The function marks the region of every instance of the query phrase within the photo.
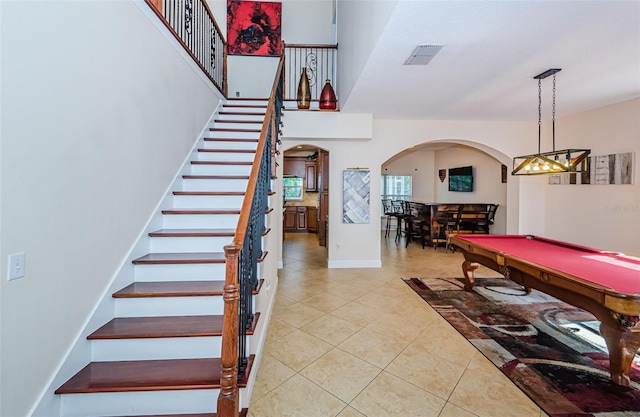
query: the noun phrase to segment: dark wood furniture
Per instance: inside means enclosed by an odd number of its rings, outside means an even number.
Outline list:
[[[317,207],[309,206],[307,209],[307,214],[306,218],[307,222],[307,231],[313,233],[317,233],[318,229],[318,211]]]
[[[420,241],[423,247],[428,245],[436,248],[441,245],[448,247],[449,236],[456,234],[490,234],[490,227],[493,223],[498,204],[488,203],[470,203],[458,204],[418,202],[407,202],[400,220],[404,220],[404,232],[407,236],[407,244],[413,241]],[[418,233],[416,226],[420,229]]]
[[[319,191],[318,236],[320,246],[327,246],[329,229],[328,230],[329,214],[329,153],[321,148],[318,152],[318,157],[316,162],[317,166],[318,190]]]
[[[305,232],[310,231],[317,232],[317,208],[308,206],[286,206],[284,210],[283,221],[283,228],[285,232]]]
[[[306,167],[307,157],[288,157],[284,157],[283,164],[283,174],[286,175],[293,176],[301,178],[305,178],[306,172]]]
[[[451,243],[461,250],[465,259],[462,267],[466,282],[464,290],[471,291],[475,281],[474,272],[480,264],[499,272],[509,279],[523,286],[529,291],[534,288],[593,314],[600,322],[600,332],[606,342],[609,351],[611,380],[617,385],[626,387],[630,386],[630,372],[633,359],[640,346],[640,259],[534,236],[504,235],[459,235],[451,236]]]
[[[308,192],[318,192],[317,185],[317,178],[316,161],[314,160],[312,161],[305,161],[305,168],[306,190]]]

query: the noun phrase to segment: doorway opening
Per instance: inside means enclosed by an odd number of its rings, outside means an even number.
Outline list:
[[[283,159],[283,240],[287,240],[287,235],[294,233],[311,233],[317,235],[317,245],[326,248],[328,240],[329,200],[329,151],[317,147],[308,145],[299,145],[284,152]]]

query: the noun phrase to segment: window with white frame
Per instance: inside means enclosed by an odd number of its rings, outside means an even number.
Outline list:
[[[381,199],[401,200],[408,201],[411,199],[412,193],[412,176],[385,175],[381,175]]]
[[[293,200],[295,201],[299,201],[303,200],[303,179],[298,177],[283,177],[283,193],[285,202]]]

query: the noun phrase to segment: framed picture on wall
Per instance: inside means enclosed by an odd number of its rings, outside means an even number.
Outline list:
[[[367,169],[348,169],[343,172],[343,223],[350,224],[354,224],[369,223],[370,217],[369,213],[370,203],[370,171]]]
[[[281,16],[282,4],[277,2],[245,1],[227,0],[227,33],[228,55],[280,56],[281,52]]]

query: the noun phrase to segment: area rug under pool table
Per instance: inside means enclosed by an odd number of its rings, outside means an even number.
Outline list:
[[[414,290],[467,339],[541,408],[551,417],[615,417],[640,416],[640,356],[636,356],[631,375],[632,383],[628,390],[623,390],[610,383],[607,349],[598,332],[599,322],[589,313],[534,290],[528,296],[520,286],[506,279],[494,278],[477,278],[473,292],[464,291],[462,278],[402,278]]]

